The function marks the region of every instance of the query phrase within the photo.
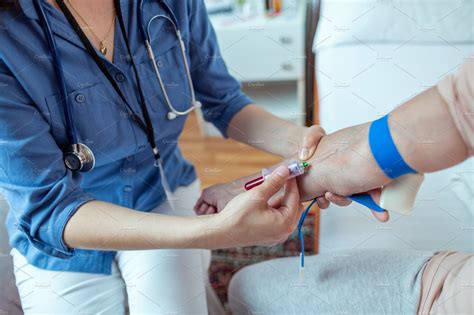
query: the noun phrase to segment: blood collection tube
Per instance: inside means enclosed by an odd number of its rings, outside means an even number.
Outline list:
[[[288,179],[304,174],[305,170],[309,165],[309,163],[305,161],[292,160],[287,162],[287,166],[290,174]],[[268,169],[262,169],[262,176],[256,178],[251,180],[244,185],[245,190],[249,190],[263,183],[268,176],[280,165],[276,166]]]

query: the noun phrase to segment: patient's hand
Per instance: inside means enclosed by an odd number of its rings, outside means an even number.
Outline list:
[[[202,194],[196,203],[194,209],[195,213],[199,215],[212,214],[219,212],[226,206],[228,202],[240,193],[245,192],[241,185],[240,188],[237,183],[231,182],[232,183],[220,184],[214,185],[203,190]]]
[[[319,156],[324,153],[320,153],[325,151],[328,149],[319,150],[318,146],[323,138],[327,137],[325,131],[321,127],[317,125],[313,125],[307,129],[302,142],[301,148],[299,151],[299,159],[306,161],[311,160],[318,160],[318,156],[315,156],[317,151]],[[319,208],[324,209],[328,208],[331,203],[341,206],[348,206],[352,201],[348,199],[333,193],[327,192],[326,194],[316,197]],[[315,197],[311,196],[311,200]]]
[[[218,184],[205,189],[202,193],[201,196],[194,206],[194,210],[198,215],[213,214],[221,211],[231,199],[244,191],[243,186],[249,180],[254,178],[260,175],[254,175],[252,176],[236,180],[232,182],[223,184]],[[302,160],[313,160],[316,162],[320,159],[316,156],[323,153],[317,153],[315,158],[314,156],[316,151],[325,151],[329,148],[323,150],[319,150],[318,146],[326,133],[320,126],[314,125],[313,126],[306,128],[302,136],[300,147],[298,154],[298,158]],[[317,199],[319,207],[323,209],[327,208],[331,202],[341,206],[347,206],[352,202],[344,198],[329,194],[326,197],[323,192]],[[305,200],[313,199],[315,195],[311,195]]]
[[[320,142],[314,156],[309,162],[311,166],[307,172],[298,178],[298,186],[303,200],[308,200],[318,196],[323,196],[318,198],[318,203],[322,209],[327,207],[330,202],[340,205],[349,205],[349,200],[343,197],[358,193],[368,192],[378,204],[380,198],[380,187],[386,184],[390,181],[379,169],[373,158],[367,140],[367,125],[360,125],[351,128],[347,128],[323,137]],[[378,220],[383,222],[388,220],[388,212],[377,212],[371,211]]]
[[[255,175],[249,177],[240,179],[226,184],[218,184],[210,187],[203,190],[201,196],[194,207],[194,211],[199,215],[210,214],[220,212],[232,198],[245,191],[243,188],[245,182],[260,175]],[[320,141],[325,134],[325,132],[319,125],[314,125],[304,129],[304,131],[301,135],[300,146],[298,154],[298,158],[302,160],[306,160],[310,159],[316,150]],[[329,204],[327,200],[323,197],[321,197],[319,202],[323,204]],[[344,205],[348,201],[343,201]]]

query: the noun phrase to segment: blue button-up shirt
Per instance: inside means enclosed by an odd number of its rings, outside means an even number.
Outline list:
[[[104,273],[110,273],[114,252],[82,250],[68,248],[63,241],[63,231],[68,220],[81,205],[88,201],[96,199],[143,211],[150,211],[161,203],[165,197],[158,171],[153,165],[153,156],[144,131],[131,118],[119,96],[91,58],[61,12],[48,4],[43,5],[50,20],[63,65],[74,120],[80,142],[87,144],[96,156],[96,167],[91,173],[73,173],[65,168],[62,149],[68,144],[65,127],[63,109],[59,102],[59,90],[47,42],[32,0],[22,0],[18,10],[0,12],[0,191],[6,198],[11,208],[7,221],[11,245],[24,255],[31,264],[44,269]],[[240,91],[239,83],[230,75],[220,55],[215,34],[211,26],[202,0],[168,1],[183,35],[197,99],[202,102],[205,119],[213,123],[225,137],[228,124],[236,113],[252,101]],[[151,67],[138,26],[137,13],[138,1],[123,1],[122,10],[132,50],[155,131],[158,146],[163,157],[165,173],[172,189],[190,184],[196,177],[193,166],[184,160],[177,143],[186,118],[181,116],[173,120],[166,119],[167,109],[158,82]],[[164,19],[158,19],[151,29],[155,56],[172,103],[178,111],[190,107],[190,93],[182,57],[175,34]],[[114,63],[105,61],[113,76],[135,111],[140,112],[137,87],[123,37],[116,25]],[[157,0],[148,0],[144,6],[144,24],[157,14],[169,14]]]

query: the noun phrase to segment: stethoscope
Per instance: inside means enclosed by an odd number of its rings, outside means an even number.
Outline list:
[[[148,23],[145,30],[143,18],[143,5],[147,0],[143,0],[139,5],[138,18],[142,35],[145,41],[145,44],[149,58],[152,64],[156,77],[158,81],[167,106],[169,110],[167,117],[169,120],[173,120],[178,116],[186,115],[195,109],[201,108],[202,104],[196,99],[189,66],[187,58],[185,45],[180,31],[177,25],[177,20],[172,10],[165,1],[161,1],[166,8],[170,15],[170,17],[161,14],[153,16]],[[156,62],[155,56],[152,47],[152,40],[150,30],[152,23],[161,18],[169,22],[173,27],[174,31],[179,43],[180,50],[184,65],[191,96],[191,107],[184,111],[179,111],[175,109],[171,102],[162,79],[162,77]]]
[[[201,107],[201,103],[196,99],[184,44],[175,15],[165,0],[160,0],[170,17],[161,14],[155,16],[149,21],[145,30],[143,19],[143,3],[147,0],[142,0],[139,5],[138,16],[141,30],[149,57],[169,111],[167,115],[168,120],[172,120],[179,116],[186,115],[192,111]],[[173,106],[165,87],[163,80],[155,59],[151,43],[150,29],[152,22],[161,18],[166,19],[173,27],[178,40],[191,94],[191,105],[186,111],[179,111]],[[68,169],[75,172],[89,172],[95,167],[95,158],[91,149],[85,144],[78,141],[77,133],[71,113],[71,106],[67,91],[62,64],[55,40],[53,35],[48,17],[45,13],[43,5],[44,0],[33,1],[43,27],[44,33],[51,51],[54,68],[57,79],[64,111],[66,130],[69,144],[64,150],[63,160]],[[146,102],[135,62],[130,47],[121,10],[120,0],[115,0],[118,21],[128,50],[138,87],[143,118],[133,110],[125,96],[108,70],[105,64],[82,30],[63,0],[55,0],[81,40],[85,48],[121,98],[134,121],[141,127],[146,134],[155,158],[155,166],[158,166],[161,160],[160,153],[156,145],[154,130],[147,107]]]

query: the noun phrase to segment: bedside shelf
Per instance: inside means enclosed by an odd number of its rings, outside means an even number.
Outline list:
[[[290,121],[296,124],[300,124],[304,123],[304,111],[299,105],[297,89],[298,91],[297,82],[265,82],[263,86],[255,85],[260,83],[244,83],[241,89],[261,107],[279,117]]]
[[[269,17],[263,15],[242,19],[234,14],[220,14],[211,16],[211,22],[214,26],[223,58],[226,62],[230,73],[242,83],[242,88],[258,105],[277,116],[301,125],[305,123],[304,96],[304,66],[305,62],[304,41],[305,6],[301,3],[296,10],[285,12],[279,16]],[[209,124],[202,121],[201,125],[204,135],[211,136],[217,135],[215,128]]]

